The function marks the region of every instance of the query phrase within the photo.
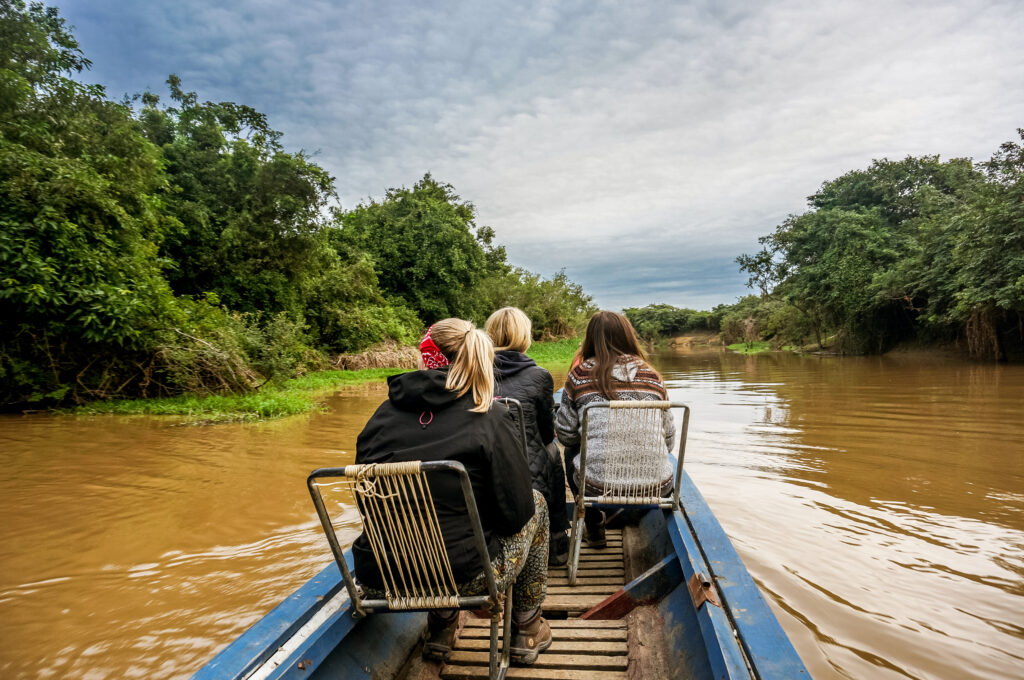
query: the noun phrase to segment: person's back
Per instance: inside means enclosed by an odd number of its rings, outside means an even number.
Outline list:
[[[490,565],[481,565],[470,525],[465,520],[468,511],[456,476],[442,472],[427,476],[448,558],[461,596],[483,594],[487,591],[487,571],[493,574],[500,590],[513,583],[513,636],[510,650],[514,661],[530,664],[551,644],[551,634],[540,608],[546,593],[546,548],[548,533],[547,505],[543,496],[531,489],[530,475],[518,429],[505,407],[494,408],[493,347],[488,337],[467,321],[446,318],[430,328],[420,346],[422,370],[389,377],[389,399],[376,410],[357,440],[356,463],[374,463],[448,459],[461,462],[468,472],[487,542]],[[443,660],[451,653],[458,628],[458,610],[431,610],[423,656]],[[356,576],[366,591],[383,598],[380,568],[364,534],[353,545]],[[392,554],[384,558],[394,563],[400,555]]]
[[[469,474],[490,554],[496,555],[499,549],[498,536],[515,534],[534,513],[534,503],[530,488],[530,472],[523,460],[516,427],[505,408],[492,408],[484,413],[472,413],[473,398],[470,392],[461,396],[445,388],[447,368],[400,374],[389,378],[389,398],[376,411],[358,438],[356,463],[382,463],[418,460],[454,460],[463,464]],[[457,476],[438,472],[428,478],[440,526],[455,578],[458,583],[468,581],[483,568],[478,559],[471,526],[465,520],[468,512]],[[382,585],[374,557],[365,536],[360,536],[353,545],[356,574],[362,583],[379,589]]]
[[[496,393],[503,397],[514,398],[523,405],[528,458],[533,488],[544,494],[549,506],[551,539],[550,564],[564,564],[568,556],[568,541],[564,531],[569,528],[564,499],[565,479],[561,462],[554,447],[548,447],[554,441],[554,385],[550,373],[537,365],[525,352],[531,344],[531,324],[529,319],[519,308],[507,307],[494,312],[488,319],[485,328],[496,347],[495,360]]]
[[[567,378],[558,415],[559,440],[566,446],[578,447],[582,436],[582,415],[589,405],[610,401],[598,387],[594,377],[595,361],[590,358],[573,369]],[[626,401],[667,401],[667,392],[657,372],[638,356],[621,355],[612,370],[614,399]],[[608,478],[605,466],[610,436],[608,425],[610,415],[608,409],[591,409],[588,416],[587,469],[588,484],[596,484]],[[675,426],[666,411],[664,416],[665,436],[660,448],[643,452],[649,464],[638,468],[632,481],[646,485],[656,482],[670,487],[673,471],[666,454],[671,448]],[[579,456],[572,459],[573,470],[578,481]],[[631,442],[637,446],[651,442]]]
[[[615,400],[638,401],[648,400],[665,401],[668,395],[661,377],[643,358],[643,352],[632,326],[624,316],[613,312],[602,311],[595,314],[589,322],[580,352],[581,363],[573,367],[567,377],[555,423],[558,438],[565,448],[566,469],[578,473],[583,411],[588,405]],[[587,483],[597,485],[604,481],[608,415],[606,409],[595,409],[588,421]],[[674,425],[669,411],[662,415],[665,441],[664,457],[659,450],[649,457],[649,465],[639,474],[644,482],[659,482],[664,490],[672,486],[672,469],[667,456],[674,438]],[[602,513],[594,508],[587,508],[586,523],[592,546],[604,545]],[[576,474],[570,472],[569,481],[575,492],[582,480],[575,479]]]

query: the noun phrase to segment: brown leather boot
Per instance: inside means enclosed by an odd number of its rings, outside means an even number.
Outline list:
[[[452,652],[459,629],[460,617],[456,610],[453,615],[443,617],[431,611],[428,617],[428,625],[424,635],[424,643],[422,651],[423,658],[428,660],[445,661]]]
[[[515,624],[511,640],[510,651],[511,660],[517,663],[527,665],[533,664],[541,653],[550,647],[552,643],[552,636],[549,624],[541,615],[539,607],[533,617],[524,622]]]

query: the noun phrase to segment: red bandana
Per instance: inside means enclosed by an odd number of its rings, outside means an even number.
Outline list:
[[[433,325],[427,331],[419,346],[419,350],[424,364],[427,369],[434,369],[446,366],[450,363],[431,338],[431,333]]]

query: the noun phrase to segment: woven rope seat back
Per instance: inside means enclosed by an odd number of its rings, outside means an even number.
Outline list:
[[[664,411],[660,409],[623,407],[592,410],[589,415],[588,429],[594,434],[587,441],[588,472],[588,492],[599,490],[602,502],[629,504],[659,503],[666,478],[664,473],[668,451],[665,440]]]
[[[354,479],[353,490],[371,548],[384,582],[386,598],[390,609],[416,609],[442,607],[457,607],[459,595],[445,548],[429,486],[418,463],[395,463],[391,464],[361,466]]]

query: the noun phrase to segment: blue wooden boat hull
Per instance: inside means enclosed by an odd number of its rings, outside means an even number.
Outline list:
[[[684,511],[649,510],[640,522],[644,559],[653,566],[610,599],[618,599],[608,607],[654,602],[664,620],[666,645],[679,678],[807,678],[811,677],[731,543],[686,472],[680,488]],[[375,614],[362,619],[355,618],[337,565],[333,562],[197,671],[192,680],[242,680],[249,677],[270,679],[387,678],[396,676],[417,644],[425,623],[425,613]],[[722,606],[706,603],[696,606],[688,585],[696,573],[715,583]],[[352,554],[345,552],[350,566]]]

